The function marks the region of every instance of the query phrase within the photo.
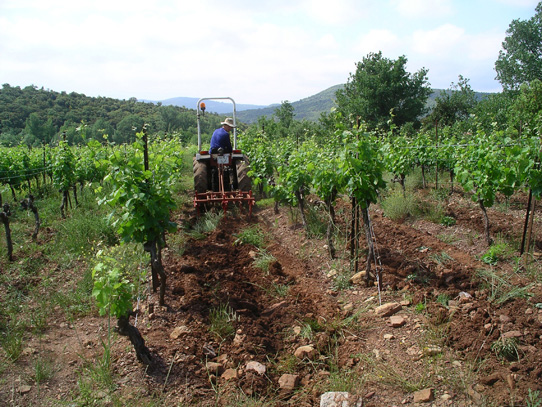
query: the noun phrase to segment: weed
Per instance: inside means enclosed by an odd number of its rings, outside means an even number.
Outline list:
[[[191,236],[196,239],[204,239],[207,233],[209,233],[215,230],[223,217],[223,212],[216,212],[208,211],[203,216],[198,219],[191,229],[186,232]]]
[[[429,256],[429,258],[439,264],[446,264],[454,260],[453,257],[452,257],[445,252],[444,251],[439,253],[434,253]]]
[[[267,274],[269,273],[269,268],[272,263],[276,261],[276,258],[265,250],[262,249],[257,252],[253,265],[257,268],[262,270],[263,271]]]
[[[34,382],[38,385],[51,379],[54,374],[54,366],[52,361],[43,359],[39,356],[33,363],[33,374],[31,378]]]
[[[233,335],[235,331],[234,323],[238,321],[239,318],[234,310],[227,304],[224,304],[217,307],[211,308],[209,315],[210,323],[209,331],[222,341]]]
[[[441,220],[440,221],[441,224],[448,227],[453,226],[456,224],[456,219],[450,216],[443,216]]]
[[[501,243],[497,243],[491,246],[481,257],[481,261],[487,264],[492,265],[496,265],[498,261],[503,260],[511,253],[511,249],[506,243],[502,242]]]
[[[311,205],[307,205],[306,219],[307,221],[306,230],[308,238],[321,238],[325,236],[327,231],[328,219],[328,215],[322,206]]]
[[[446,307],[448,306],[448,303],[450,299],[450,297],[449,295],[445,293],[442,293],[437,296],[436,302]]]
[[[510,283],[510,277],[503,278],[493,271],[491,270],[484,269],[476,271],[476,278],[481,280],[481,286],[489,291],[488,297],[489,301],[499,305],[504,303],[513,298],[526,298],[530,296],[529,291],[534,284],[530,284],[526,286],[518,286]]]
[[[410,194],[405,197],[404,198],[401,192],[396,192],[386,198],[381,203],[385,216],[393,220],[402,221],[410,217],[416,217],[419,213],[418,203],[414,195]]]
[[[526,406],[529,407],[542,407],[542,397],[540,396],[540,392],[537,390],[534,391],[530,389],[529,388],[528,393],[526,399]]]
[[[448,200],[450,194],[449,190],[442,188],[434,188],[436,189],[432,189],[430,193],[433,198],[434,199],[440,201],[444,201]]]
[[[307,339],[312,340],[315,334],[315,333],[320,332],[323,330],[322,326],[320,324],[317,320],[313,319],[307,319],[301,323],[301,329],[300,336]]]
[[[298,358],[297,358],[292,354],[286,354],[279,359],[275,366],[278,373],[287,374],[296,373],[298,366],[300,362]]]
[[[423,369],[418,369],[412,370],[410,366],[407,366],[405,371],[402,367],[393,365],[388,363],[382,363],[374,358],[366,355],[361,355],[362,360],[364,361],[369,375],[374,377],[374,380],[380,383],[387,384],[393,387],[398,387],[409,393],[417,391],[428,386],[431,381],[433,373],[425,364]]]
[[[271,295],[274,296],[282,298],[282,297],[286,297],[289,291],[290,287],[287,285],[283,285],[272,282],[271,291]]]
[[[364,380],[357,375],[356,372],[350,369],[343,369],[335,365],[332,365],[329,371],[330,374],[328,379],[329,383],[327,391],[355,393],[360,390],[363,386]]]
[[[414,311],[419,314],[423,313],[426,309],[426,304],[421,302],[419,303],[417,303],[414,308]]]
[[[451,244],[458,241],[459,239],[456,235],[452,234],[448,234],[442,233],[438,235],[437,234],[437,238],[443,242],[449,244]]]
[[[236,239],[234,242],[235,245],[250,244],[258,248],[263,248],[265,241],[265,235],[263,231],[257,226],[253,226],[248,228],[244,229],[235,235]]]
[[[495,353],[498,358],[505,359],[509,361],[514,361],[519,360],[518,345],[518,340],[515,338],[507,338],[501,337],[491,345],[491,350],[495,352]]]
[[[350,273],[347,271],[341,271],[343,272],[338,272],[333,278],[332,287],[334,291],[340,291],[345,290],[351,287],[352,286]]]

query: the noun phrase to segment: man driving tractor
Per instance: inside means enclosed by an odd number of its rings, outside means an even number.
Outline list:
[[[217,153],[219,148],[222,148],[224,153],[231,153],[233,149],[232,148],[230,137],[230,132],[236,127],[234,123],[233,119],[228,117],[221,123],[222,127],[218,128],[213,132],[210,144],[210,153]]]

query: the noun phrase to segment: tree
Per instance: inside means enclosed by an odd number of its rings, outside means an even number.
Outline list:
[[[280,106],[274,110],[274,116],[276,116],[280,124],[285,128],[289,128],[294,118],[294,108],[289,101],[282,101]]]
[[[476,105],[476,98],[475,93],[469,85],[469,80],[460,75],[457,84],[452,83],[451,88],[447,91],[443,90],[440,95],[436,98],[436,105],[429,118],[432,123],[437,122],[442,125],[452,126],[456,121],[466,120]]]
[[[499,56],[495,64],[497,75],[496,79],[501,83],[504,89],[511,90],[517,90],[521,84],[530,82],[535,79],[542,79],[542,1],[536,7],[536,14],[530,20],[524,21],[518,19],[512,21],[506,33],[507,35],[502,45],[503,49],[499,52]]]
[[[355,120],[359,118],[367,123],[370,129],[382,128],[388,130],[391,115],[393,124],[400,126],[408,122],[418,123],[420,116],[426,112],[425,104],[427,98],[431,92],[426,75],[428,71],[424,68],[413,74],[408,73],[406,69],[407,57],[401,56],[396,60],[384,58],[381,52],[369,54],[356,64],[356,72],[351,74],[347,84],[336,92],[336,100],[338,109],[344,116]]]

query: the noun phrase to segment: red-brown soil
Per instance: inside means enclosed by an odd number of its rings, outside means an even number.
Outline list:
[[[113,366],[118,379],[116,393],[131,406],[156,398],[163,405],[243,405],[242,400],[257,400],[252,404],[318,406],[321,393],[328,390],[337,371],[349,372],[356,379],[358,392],[364,396],[364,406],[413,405],[413,391],[433,387],[435,398],[431,406],[526,405],[527,392],[542,391],[542,311],[534,306],[542,302],[542,285],[533,284],[530,298],[514,298],[500,305],[490,301],[492,293],[474,278],[477,270],[491,268],[477,259],[488,248],[483,238],[483,221],[476,206],[457,196],[445,209],[458,223],[449,228],[422,220],[398,223],[386,218],[377,207],[370,210],[382,272],[383,291],[379,293],[376,286],[355,285],[345,289],[335,290],[330,272],[345,266],[345,261],[330,261],[323,239],[307,239],[299,225],[291,224],[286,207],[276,216],[272,209],[257,210],[251,222],[240,214],[223,219],[216,230],[202,240],[188,239],[183,255],[165,248],[164,261],[167,277],[166,307],[159,307],[156,293],[139,302],[137,324],[153,357],[153,364],[147,367],[138,362],[128,339],[118,336],[112,347]],[[105,319],[93,317],[69,323],[53,312],[46,337],[32,339],[18,364],[29,367],[36,354],[55,355],[59,369],[49,383],[20,392],[25,376],[7,377],[0,391],[0,402],[6,405],[56,405],[55,400],[70,401],[83,365],[101,354],[107,326]],[[267,249],[275,258],[267,273],[254,266],[254,246],[234,244],[236,232],[255,224],[267,233]],[[492,235],[519,239],[524,224],[520,207],[504,213],[491,210]],[[210,311],[227,305],[234,313],[234,333],[221,339],[210,331]],[[404,317],[405,325],[395,328],[373,311],[379,303],[407,301],[398,314]],[[503,335],[517,338],[519,360],[511,362],[498,357],[491,347]],[[294,393],[281,391],[278,380],[284,372],[298,374],[300,381]],[[520,287],[528,282],[526,273],[514,273],[513,264],[501,262],[493,269],[514,275],[513,283]],[[312,344],[317,352],[312,360],[300,360],[292,355],[300,346]],[[265,375],[244,368],[252,360],[267,366]],[[96,394],[96,405],[113,405],[107,393]],[[193,212],[178,215],[180,223],[194,222]],[[228,368],[238,376],[228,380],[220,375]],[[312,337],[298,332],[309,324],[313,327]],[[289,286],[286,296],[277,295],[275,288]],[[446,306],[436,301],[441,295],[453,301]],[[534,226],[540,230],[539,218]]]

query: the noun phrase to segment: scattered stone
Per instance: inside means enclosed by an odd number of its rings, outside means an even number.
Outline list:
[[[238,346],[242,345],[245,342],[247,335],[245,334],[236,333],[236,334],[233,340],[233,343]]]
[[[460,361],[453,361],[452,364],[454,367],[460,367],[462,366],[462,362]]]
[[[269,316],[273,314],[276,311],[286,306],[289,303],[286,301],[282,301],[280,302],[272,305],[261,313],[264,316]]]
[[[207,344],[203,346],[203,352],[205,356],[207,356],[212,359],[216,357],[217,356],[216,352],[212,346],[208,344]]]
[[[423,403],[430,402],[434,400],[434,392],[433,388],[428,388],[415,392],[414,394],[414,398],[413,402],[416,403]]]
[[[369,399],[373,397],[376,393],[375,391],[372,391],[370,392],[366,394],[365,394],[364,398],[367,399]]]
[[[355,274],[350,278],[350,282],[355,285],[361,284],[365,282],[366,271],[361,271]]]
[[[245,370],[248,371],[254,371],[260,375],[262,375],[266,373],[266,366],[256,361],[251,361],[246,364]]]
[[[407,307],[411,305],[412,303],[412,301],[407,299],[408,300],[402,300],[400,303],[401,306],[403,307]]]
[[[178,327],[177,327],[171,332],[170,337],[172,339],[177,339],[181,336],[190,333],[190,329],[187,326],[183,325]]]
[[[525,311],[526,316],[527,315],[530,315],[534,313],[533,309],[531,308],[527,308]]]
[[[296,336],[300,335],[302,330],[303,329],[299,326],[295,326],[294,328],[293,326],[293,331]]]
[[[223,365],[221,363],[213,362],[207,362],[206,365],[207,370],[212,373],[214,374],[221,375],[224,371]]]
[[[383,336],[385,340],[391,340],[395,339],[395,336],[392,334],[386,334]]]
[[[511,319],[508,315],[501,314],[500,316],[499,314],[499,319],[501,323],[508,323],[512,320]]]
[[[313,345],[305,345],[307,346],[302,346],[300,347],[294,352],[294,356],[300,359],[305,359],[303,358],[312,359],[316,356],[316,351]]]
[[[31,390],[32,389],[30,385],[23,385],[19,387],[18,392],[23,395],[29,393]]]
[[[393,315],[395,316],[391,316],[388,322],[390,326],[394,328],[398,328],[404,326],[406,323],[407,322],[406,317],[405,317],[401,315]]]
[[[483,399],[482,395],[471,387],[469,386],[467,389],[467,393],[474,402],[476,405],[480,405]]]
[[[217,359],[217,362],[223,364],[228,361],[228,355],[224,353],[224,354],[219,355]]]
[[[483,377],[480,378],[480,383],[487,386],[491,386],[495,384],[498,381],[502,379],[502,377],[500,373],[494,373],[490,375]]]
[[[250,251],[249,251],[248,255],[253,259],[255,259],[257,256],[257,252],[252,250]]]
[[[283,374],[279,379],[279,386],[282,392],[291,392],[298,386],[300,378],[299,375],[287,374]]]
[[[410,347],[406,351],[409,356],[415,356],[419,355],[420,352],[418,347],[415,345],[414,345]]]
[[[460,302],[468,302],[471,298],[472,300],[472,295],[466,292],[460,292],[458,296]]]
[[[391,302],[393,303],[387,303],[375,308],[375,313],[376,315],[380,315],[382,317],[388,317],[393,315],[400,311],[402,307],[399,303],[395,302]]]
[[[320,400],[320,407],[363,407],[363,399],[361,396],[349,394],[348,392],[328,392],[321,395]]]
[[[328,278],[332,278],[336,276],[338,274],[337,271],[338,270],[333,269],[329,271],[326,275]]]
[[[502,334],[502,337],[506,339],[507,338],[518,338],[523,336],[523,334],[519,331],[510,331]]]
[[[238,378],[238,374],[237,369],[230,368],[225,370],[223,374],[222,372],[221,378],[225,380],[229,380],[236,379]]]
[[[446,393],[444,393],[440,398],[445,401],[450,400],[453,398],[450,394]]]
[[[343,305],[343,310],[347,312],[349,312],[353,310],[354,309],[354,305],[353,303],[349,303],[344,306]]]

